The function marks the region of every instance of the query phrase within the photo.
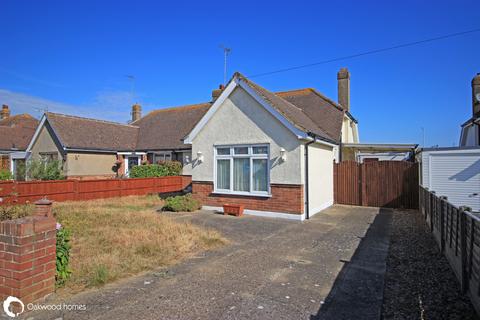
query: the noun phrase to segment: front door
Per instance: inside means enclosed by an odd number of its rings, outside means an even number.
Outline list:
[[[125,174],[128,178],[131,168],[140,164],[140,157],[136,156],[127,156],[126,159]]]

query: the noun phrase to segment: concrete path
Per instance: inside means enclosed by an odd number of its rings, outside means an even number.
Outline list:
[[[388,245],[391,212],[372,208],[335,206],[302,223],[289,221],[248,216],[238,218],[205,212],[190,214],[174,215],[175,219],[188,221],[217,229],[231,240],[230,244],[213,252],[208,252],[192,258],[166,271],[156,271],[113,284],[99,290],[82,293],[64,302],[70,304],[86,304],[87,311],[30,313],[24,318],[40,319],[213,319],[378,319],[382,302],[383,276]]]

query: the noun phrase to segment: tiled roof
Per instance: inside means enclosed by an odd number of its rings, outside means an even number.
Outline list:
[[[210,108],[211,103],[197,104],[171,108],[155,110],[133,123],[140,128],[138,141],[137,150],[149,150],[176,149],[188,148],[183,143],[183,138],[187,135]]]
[[[329,138],[339,143],[341,136],[341,131],[344,114],[343,108],[342,107],[314,89],[310,88],[294,90],[289,91],[279,92],[275,95],[279,96],[302,109],[305,114],[320,128],[327,134]]]
[[[48,121],[64,147],[72,149],[122,151],[141,151],[175,149],[183,149],[188,148],[183,142],[183,138],[188,135],[209,109],[212,102],[155,110],[129,125],[118,123],[53,113],[47,113]],[[273,93],[258,85],[236,72],[235,77],[242,80],[269,104],[296,127],[307,133],[312,133],[327,141],[339,142],[341,137],[341,127],[345,111],[336,103],[315,90],[310,88]]]
[[[26,150],[29,143],[35,132],[36,128],[38,124],[38,120],[27,114],[21,114],[19,115],[11,116],[7,118],[0,121],[0,150],[10,150],[12,151],[17,150],[21,151]]]
[[[342,122],[344,112],[340,106],[312,89],[301,89],[288,92],[273,93],[251,81],[238,73],[235,75],[244,81],[262,97],[266,101],[294,125],[301,130],[308,133],[312,133],[324,139],[334,142],[339,142]]]
[[[134,151],[136,146],[139,128],[136,126],[81,117],[52,113],[46,113],[48,122],[52,127],[60,142],[65,147],[71,149],[95,150],[114,151]]]

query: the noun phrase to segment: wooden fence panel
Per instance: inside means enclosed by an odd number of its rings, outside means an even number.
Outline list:
[[[463,208],[458,208],[448,202],[445,197],[437,197],[434,192],[430,192],[426,189],[420,186],[419,189],[419,208],[436,241],[439,245],[440,252],[444,254],[460,284],[463,292],[468,294],[473,305],[478,313],[480,313],[480,218]]]
[[[360,167],[358,163],[351,161],[339,163],[334,165],[334,195],[336,203],[346,204],[351,205],[361,205],[361,182]]]
[[[365,162],[361,164],[353,161],[346,161],[334,164],[334,193],[335,203],[343,204],[369,206],[381,207],[404,208],[418,208],[418,164],[410,162],[398,161],[377,161]]]
[[[3,200],[0,204],[7,204],[16,203],[21,204],[29,202],[34,202],[42,198],[47,197],[48,199],[60,202],[72,200],[77,201],[99,199],[135,195],[143,195],[157,193],[167,193],[181,191],[191,182],[191,177],[185,176],[171,176],[167,177],[130,179],[76,180],[43,181],[25,182],[8,182],[0,183],[0,196]]]

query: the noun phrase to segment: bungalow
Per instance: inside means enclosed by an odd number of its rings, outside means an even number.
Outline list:
[[[28,148],[31,157],[35,159],[54,160],[59,160],[62,165],[64,175],[69,179],[93,179],[112,178],[122,176],[128,176],[131,168],[144,162],[155,163],[161,160],[179,160],[184,166],[183,174],[189,175],[190,148],[182,143],[182,139],[210,107],[210,103],[172,108],[153,111],[144,117],[141,117],[141,107],[136,103],[132,108],[132,123],[126,124],[48,112],[44,114]]]
[[[222,205],[227,203],[243,205],[247,214],[302,220],[308,218],[333,204],[333,162],[339,159],[340,143],[358,143],[358,131],[357,122],[350,113],[350,75],[347,69],[341,69],[338,74],[338,104],[311,88],[273,93],[253,82],[239,73],[235,74],[221,94],[185,139],[185,143],[192,146],[192,190],[194,197],[200,199],[206,209],[222,210]]]
[[[38,120],[28,114],[22,114],[11,116],[9,107],[3,104],[0,114],[0,169],[7,170],[15,175],[17,163],[25,161],[27,155],[26,150],[38,124]]]

